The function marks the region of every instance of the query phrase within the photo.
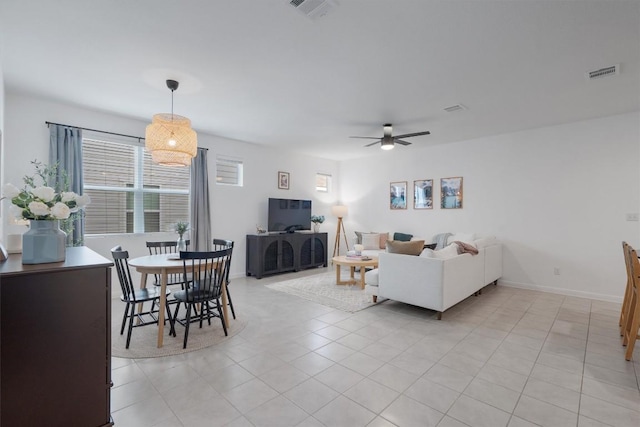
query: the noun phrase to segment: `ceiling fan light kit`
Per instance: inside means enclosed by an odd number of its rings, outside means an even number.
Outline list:
[[[393,132],[392,124],[388,123],[383,125],[383,138],[372,137],[356,136],[351,136],[351,138],[374,139],[378,141],[371,143],[364,146],[367,147],[375,145],[379,143],[382,150],[389,150],[393,149],[396,143],[402,145],[411,145],[411,143],[403,140],[400,138],[406,138],[424,135],[428,135],[431,133],[429,131],[425,131],[394,136],[393,136],[392,132]]]
[[[171,114],[163,113],[155,114],[152,119],[152,123],[146,127],[145,138],[145,149],[151,153],[152,161],[155,163],[166,166],[190,166],[192,158],[197,155],[197,133],[191,129],[191,122],[188,118],[173,114],[173,92],[178,88],[179,82],[172,80],[167,80],[166,83],[172,94],[172,101]]]

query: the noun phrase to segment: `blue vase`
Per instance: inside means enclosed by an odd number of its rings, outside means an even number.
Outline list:
[[[22,259],[22,264],[35,264],[61,262],[66,260],[66,233],[59,229],[59,220],[31,220],[29,230],[23,234]]]

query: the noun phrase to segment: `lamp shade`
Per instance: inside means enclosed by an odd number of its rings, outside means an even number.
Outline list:
[[[189,119],[182,116],[164,113],[153,115],[152,123],[146,127],[145,138],[145,149],[151,153],[153,162],[167,166],[189,166],[193,157],[197,154],[197,133],[191,129],[191,123]]]
[[[347,206],[341,205],[334,205],[331,210],[333,215],[339,218],[341,218],[347,216],[348,212],[348,210]]]

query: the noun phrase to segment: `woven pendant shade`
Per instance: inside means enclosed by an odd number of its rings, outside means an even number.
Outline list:
[[[153,115],[152,123],[146,127],[145,138],[145,149],[151,153],[153,162],[167,166],[190,166],[192,158],[196,157],[197,151],[197,133],[191,129],[191,123],[189,119],[182,116],[162,113]]]

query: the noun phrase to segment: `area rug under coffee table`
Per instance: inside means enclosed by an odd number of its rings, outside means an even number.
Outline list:
[[[278,291],[290,294],[327,306],[351,313],[365,309],[374,305],[371,295],[366,295],[364,290],[360,289],[360,285],[336,285],[336,276],[334,272],[308,276],[284,281],[268,285],[265,287]]]

